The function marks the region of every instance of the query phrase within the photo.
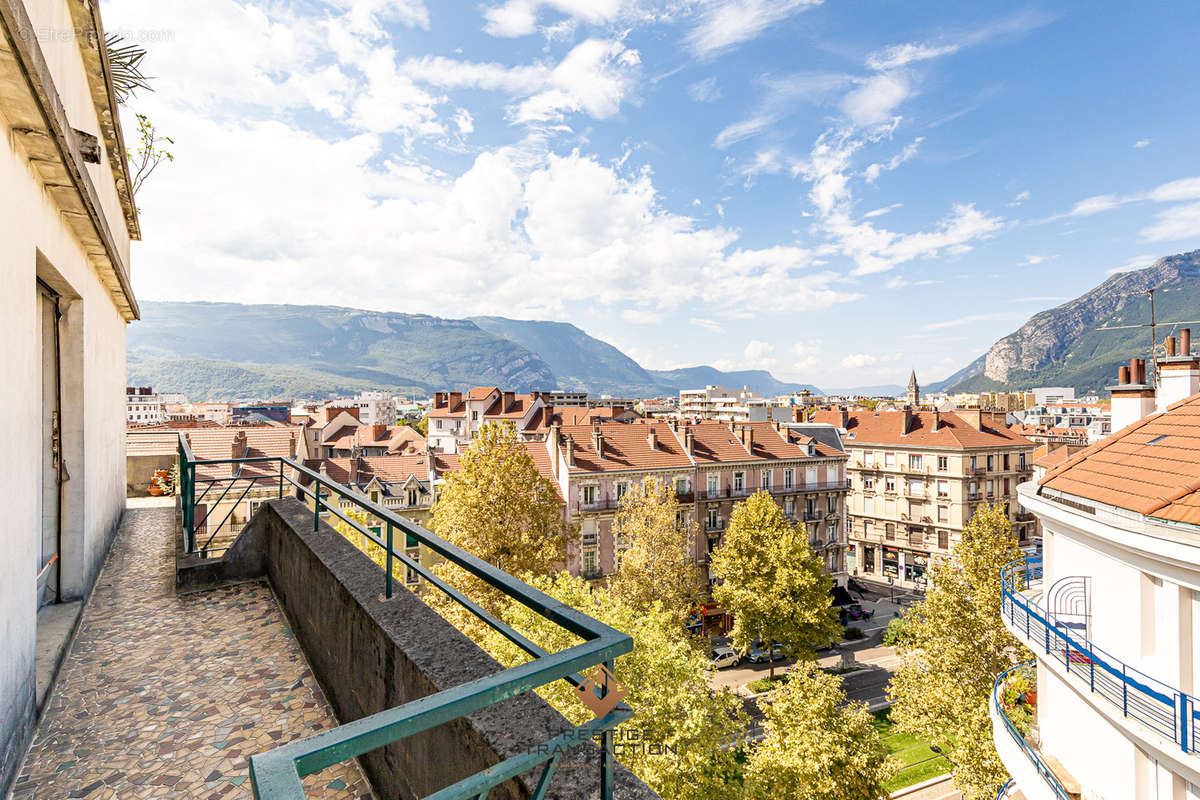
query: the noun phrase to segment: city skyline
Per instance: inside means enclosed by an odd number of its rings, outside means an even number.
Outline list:
[[[175,162],[162,166],[139,196],[147,237],[137,248],[136,288],[145,299],[318,302],[455,317],[481,313],[571,321],[653,369],[707,363],[722,368],[768,368],[779,378],[838,387],[904,382],[911,368],[931,383],[964,366],[1034,313],[1086,292],[1111,273],[1194,247],[1200,238],[1200,181],[1187,134],[1196,112],[1171,100],[1196,89],[1194,73],[1176,68],[1195,9],[1176,3],[1147,12],[1110,4],[1083,12],[977,3],[966,9],[763,0],[703,3],[512,1],[481,4],[385,0],[260,5],[217,0],[183,6],[116,0],[104,8],[107,25],[146,46],[155,89],[130,103],[174,139]],[[196,196],[221,198],[199,219],[188,210]]]

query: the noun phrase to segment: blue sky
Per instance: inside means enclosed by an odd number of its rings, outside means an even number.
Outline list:
[[[768,368],[781,377],[834,388],[904,381],[913,366],[924,384],[946,377],[1036,312],[1075,297],[1117,271],[1200,246],[1199,66],[1194,44],[1200,8],[1191,2],[1046,4],[783,0],[336,0],[316,2],[105,0],[105,24],[146,45],[156,89],[131,103],[174,139],[175,161],[158,170],[140,194],[145,240],[135,249],[134,282],[140,298],[331,304],[449,316],[488,314],[571,321],[654,368],[710,363],[725,368]]]

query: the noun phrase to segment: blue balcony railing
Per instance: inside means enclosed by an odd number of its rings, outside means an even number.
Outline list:
[[[1030,746],[1016,728],[1009,718],[1000,702],[1000,694],[1003,682],[1008,675],[1015,670],[1035,663],[1031,661],[1019,664],[1002,673],[994,682],[992,701],[999,717],[1003,720],[1008,731],[1014,740],[1027,757],[1051,790],[1056,798],[1060,800],[1074,800],[1066,790],[1036,750]],[[1012,781],[1011,780],[1001,788],[996,800],[1005,797],[1005,793]]]
[[[1002,615],[1017,630],[1024,633],[1027,645],[1063,665],[1070,679],[1088,691],[1101,697],[1121,712],[1122,716],[1133,719],[1179,746],[1184,753],[1195,754],[1200,748],[1200,715],[1196,698],[1151,677],[1106,652],[1078,634],[1035,602],[1022,595],[1023,590],[1042,584],[1042,556],[1032,556],[1006,565],[1002,575]]]
[[[616,658],[633,650],[632,638],[569,607],[400,516],[286,457],[196,460],[182,436],[180,440],[180,491],[185,543],[188,553],[201,554],[195,531],[197,467],[253,464],[278,477],[280,497],[286,484],[313,503],[313,529],[318,530],[322,516],[334,515],[385,551],[384,595],[392,596],[394,559],[403,564],[529,654],[533,660],[250,757],[250,779],[255,796],[261,800],[302,800],[305,796],[300,778],[561,679],[578,688],[586,683],[580,672],[602,664],[612,675]],[[539,767],[543,768],[533,797],[543,798],[564,752],[598,739],[601,799],[611,800],[614,783],[613,728],[634,715],[628,705],[618,704],[607,714],[431,794],[424,800],[485,800],[491,789]],[[557,653],[549,653],[438,577],[402,548],[392,548],[398,534],[401,545],[411,538],[585,641]],[[326,500],[335,496],[381,521],[382,537],[367,528]],[[597,681],[594,693],[601,698],[608,692],[607,681]]]

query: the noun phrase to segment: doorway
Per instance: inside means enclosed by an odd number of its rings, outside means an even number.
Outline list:
[[[37,567],[38,608],[61,601],[62,488],[64,477],[62,457],[62,383],[60,330],[61,318],[61,297],[39,280],[38,285],[38,322],[41,350],[41,420],[40,475],[41,537]]]

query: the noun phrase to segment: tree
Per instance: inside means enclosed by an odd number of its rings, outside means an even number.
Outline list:
[[[136,114],[138,134],[138,146],[136,150],[127,154],[127,160],[132,170],[131,191],[135,195],[162,161],[174,161],[174,156],[167,148],[174,144],[173,139],[160,135],[156,127],[144,114]]]
[[[930,571],[929,587],[924,599],[905,614],[904,634],[900,641],[902,663],[888,688],[893,703],[892,718],[899,728],[954,752],[954,782],[967,800],[993,798],[1008,776],[993,747],[988,706],[995,678],[1006,669],[1032,656],[1003,626],[1001,618],[1001,568],[1021,556],[1004,505],[980,506],[965,528],[951,560],[936,562]]]
[[[778,641],[787,655],[799,658],[814,658],[814,647],[829,642],[840,634],[840,627],[830,605],[831,581],[820,558],[811,550],[805,527],[790,525],[768,492],[759,491],[734,508],[722,545],[713,554],[710,572],[722,581],[714,588],[714,600],[734,616],[731,635],[735,649],[746,650],[756,637],[768,648]],[[774,678],[774,663],[772,659],[769,677]]]
[[[699,599],[700,574],[695,565],[692,547],[695,537],[694,523],[682,524],[679,520],[680,508],[674,488],[669,484],[654,478],[647,478],[642,485],[635,485],[622,498],[613,522],[613,538],[624,546],[618,570],[608,580],[607,589],[631,608],[649,607],[656,599],[681,624]]]
[[[546,575],[562,567],[565,562],[566,527],[563,504],[553,483],[539,473],[529,452],[518,439],[514,424],[506,421],[488,423],[481,427],[460,459],[458,470],[449,473],[433,511],[433,527],[439,535],[470,553],[515,576]]]
[[[872,716],[861,702],[848,704],[839,678],[823,672],[812,662],[797,664],[782,688],[773,694],[770,702],[763,705],[765,738],[750,754],[745,771],[746,794],[754,800],[875,800],[888,795],[883,786],[895,769],[872,723]]]
[[[418,420],[406,422],[408,426],[424,437],[428,437],[428,415]]]
[[[748,723],[741,701],[726,690],[711,692],[705,663],[676,618],[656,600],[645,606],[633,606],[603,589],[592,591],[585,580],[562,572],[556,575],[530,578],[530,583],[563,603],[632,636],[634,651],[617,659],[613,669],[618,680],[628,691],[625,701],[636,715],[616,729],[616,757],[666,800],[739,800],[742,796],[738,748],[726,746],[744,732]],[[581,642],[578,638],[514,600],[503,604],[501,617],[552,653]],[[557,681],[538,690],[546,700],[577,726],[593,717],[565,682]],[[490,628],[479,643],[506,667],[528,661],[528,656]]]

